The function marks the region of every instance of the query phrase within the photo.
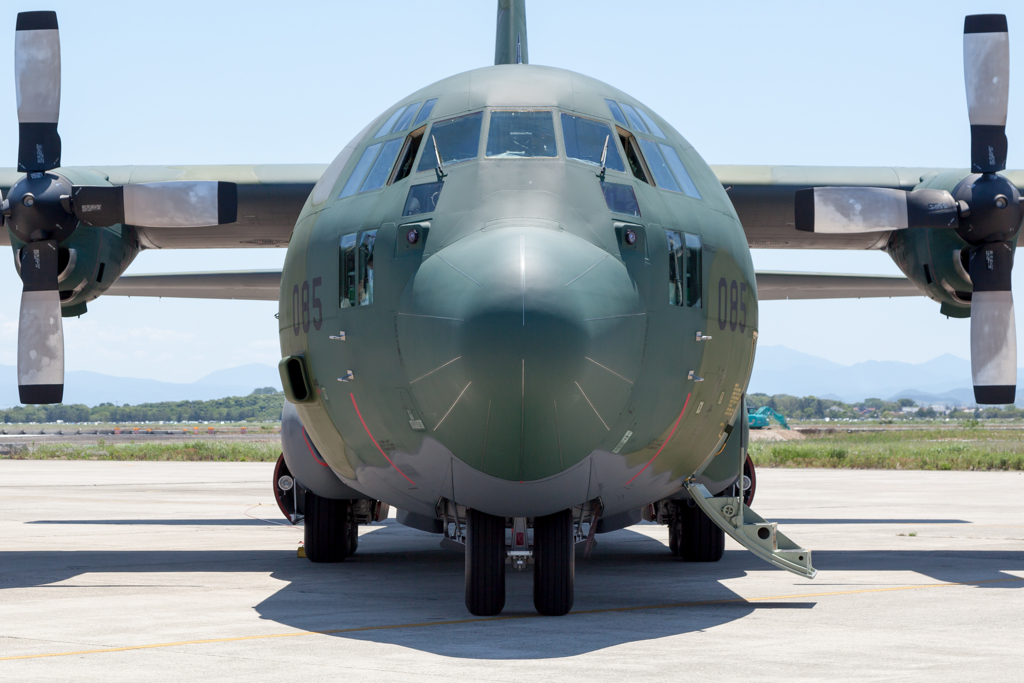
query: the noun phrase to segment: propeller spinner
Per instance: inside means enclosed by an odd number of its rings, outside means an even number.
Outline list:
[[[971,247],[969,254],[969,273],[973,287],[971,303],[971,357],[975,400],[980,404],[1009,404],[1015,401],[1016,379],[1016,331],[1011,282],[1015,241],[1024,215],[1019,192],[1015,185],[997,172],[1005,169],[1008,145],[1005,133],[1009,87],[1009,46],[1007,20],[1004,15],[967,15],[964,27],[964,72],[971,132],[971,156],[972,174],[959,183],[952,193],[941,190],[921,189],[910,191],[864,187],[811,188],[796,192],[795,218],[797,230],[824,233],[849,233],[885,231],[912,228],[953,228]]]
[[[233,183],[210,181],[174,181],[121,186],[75,186],[66,178],[53,170],[60,166],[61,142],[57,129],[60,104],[61,74],[60,42],[56,13],[51,11],[23,12],[17,17],[15,47],[15,74],[19,128],[18,168],[27,174],[12,187],[3,205],[3,219],[14,236],[27,244],[19,253],[23,285],[18,342],[18,378],[21,403],[60,403],[63,396],[64,356],[60,293],[58,289],[60,245],[82,224],[99,227],[121,224],[158,228],[202,227],[235,222],[237,214],[237,186]]]

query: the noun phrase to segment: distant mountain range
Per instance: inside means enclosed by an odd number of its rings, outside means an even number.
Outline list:
[[[210,400],[233,396],[244,396],[250,394],[254,389],[271,386],[280,391],[281,383],[277,367],[254,363],[216,371],[192,383],[176,383],[136,378],[111,376],[89,371],[68,371],[65,375],[64,404],[83,404],[93,407],[101,403],[108,402],[120,405],[153,402],[191,400]],[[19,404],[16,367],[0,365],[0,407],[10,407]]]
[[[758,346],[749,392],[830,398],[852,403],[872,397],[890,400],[907,397],[928,405],[974,405],[970,361],[947,354],[919,364],[890,361],[871,361],[845,365],[780,346]],[[188,400],[205,400],[248,395],[256,388],[269,386],[282,389],[277,367],[254,363],[216,371],[192,383],[176,383],[145,379],[111,376],[88,371],[68,371],[65,378],[65,403],[94,406],[106,402],[117,404]],[[19,404],[15,367],[0,365],[0,408]]]
[[[749,391],[771,394],[785,394],[836,399],[851,403],[873,397],[888,400],[910,398],[927,405],[974,405],[970,361],[947,354],[919,364],[891,361],[871,361],[844,365],[780,346],[760,346],[757,350]]]

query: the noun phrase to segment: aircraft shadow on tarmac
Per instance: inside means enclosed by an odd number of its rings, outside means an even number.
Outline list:
[[[686,564],[672,557],[663,543],[635,531],[625,530],[601,536],[591,560],[577,555],[575,614],[564,618],[536,618],[532,603],[532,570],[507,572],[507,604],[502,616],[521,619],[414,627],[408,625],[471,619],[463,605],[463,554],[439,548],[438,537],[389,522],[361,536],[359,552],[341,564],[318,565],[296,558],[293,551],[41,551],[0,553],[0,588],[44,586],[87,573],[212,572],[266,572],[286,586],[253,607],[262,618],[302,630],[369,629],[332,635],[346,639],[394,644],[445,656],[479,659],[533,659],[571,656],[626,643],[703,630],[739,619],[761,609],[811,609],[817,603],[812,599],[746,602],[720,581],[770,569],[746,550],[727,551],[720,563]],[[1024,551],[881,551],[815,551],[814,560],[824,579],[829,571],[912,571],[943,581],[1019,590],[1024,582],[985,583],[1013,577],[1002,570],[1024,568]],[[804,580],[779,571],[773,590],[781,596],[833,591],[837,583]],[[676,605],[663,609],[635,610],[654,605]],[[864,585],[844,581],[841,585],[850,590]]]

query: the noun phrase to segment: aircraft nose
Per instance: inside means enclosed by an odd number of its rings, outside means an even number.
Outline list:
[[[608,439],[618,416],[626,409],[641,362],[646,321],[644,304],[622,263],[615,256],[567,232],[525,226],[478,232],[445,247],[424,261],[403,294],[397,317],[399,342],[412,393],[432,435],[466,463],[490,475],[520,481],[541,479],[570,467]]]

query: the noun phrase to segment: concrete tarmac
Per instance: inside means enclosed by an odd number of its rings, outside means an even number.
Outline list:
[[[271,463],[22,461],[0,460],[0,681],[329,681],[648,681],[1024,680],[1024,473],[815,470],[759,470],[755,509],[812,552],[819,576],[811,581],[774,569],[730,541],[722,562],[686,564],[668,554],[666,528],[646,523],[600,537],[591,560],[577,559],[575,608],[566,618],[537,617],[531,603],[532,572],[509,572],[506,610],[498,619],[472,619],[463,606],[463,554],[439,548],[438,537],[389,523],[362,528],[358,554],[339,565],[316,565],[295,556],[302,529],[285,525],[270,495]]]

